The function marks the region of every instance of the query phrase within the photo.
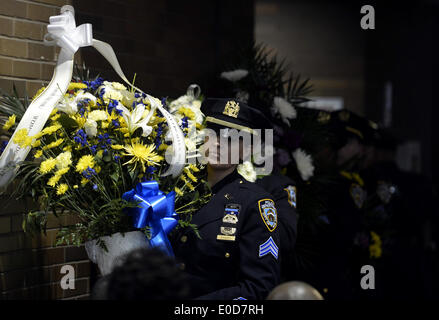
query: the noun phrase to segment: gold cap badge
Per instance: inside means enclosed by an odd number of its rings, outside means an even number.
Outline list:
[[[231,100],[226,103],[223,113],[224,114],[231,117],[237,118],[240,109],[239,105],[240,104],[236,102]]]

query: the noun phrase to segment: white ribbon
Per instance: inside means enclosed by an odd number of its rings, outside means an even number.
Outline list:
[[[59,45],[61,49],[51,82],[41,94],[30,104],[0,158],[0,188],[2,193],[17,172],[20,162],[25,159],[31,148],[22,148],[13,142],[16,132],[22,129],[27,129],[29,136],[33,136],[42,130],[52,111],[67,90],[72,77],[73,65],[73,56],[80,47],[93,46],[103,55],[121,78],[130,86],[142,93],[144,92],[132,85],[127,79],[123,73],[113,49],[109,44],[92,38],[92,24],[83,24],[76,27],[73,6],[66,5],[61,8],[61,15],[49,17],[48,33],[44,36],[44,44],[49,45]],[[151,104],[151,112],[156,108],[160,110],[167,122],[170,130],[172,145],[172,158],[169,169],[162,176],[171,175],[175,177],[179,175],[185,164],[185,156],[186,152],[183,133],[175,120],[163,107],[159,100],[147,94],[147,97]]]

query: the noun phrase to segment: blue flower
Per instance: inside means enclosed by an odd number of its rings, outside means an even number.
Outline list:
[[[146,173],[151,174],[152,174],[158,169],[152,166],[148,166],[147,171],[146,169]]]
[[[95,79],[97,80],[91,81],[84,81],[84,82],[88,87],[90,89],[94,91],[95,90],[100,86],[101,86],[104,80],[103,78],[99,77]]]
[[[113,126],[117,128],[120,127],[120,124],[118,120],[112,120],[112,122]]]
[[[5,140],[7,141],[2,141],[0,147],[0,154],[2,154],[5,149],[7,145],[9,140]]]
[[[96,154],[97,150],[97,145],[92,145],[90,148],[91,151],[93,155]]]
[[[83,129],[79,129],[81,130],[78,130],[77,134],[73,139],[76,143],[80,143],[83,147],[87,145],[89,145],[86,138],[87,138],[87,134],[85,133]]]
[[[114,161],[119,162],[120,158],[120,156],[116,155],[114,157]]]
[[[96,171],[93,169],[89,167],[87,169],[82,172],[82,174],[85,178],[90,179],[94,176],[96,175]]]
[[[94,184],[93,186],[93,190],[97,191],[98,189],[98,188],[97,184]]]

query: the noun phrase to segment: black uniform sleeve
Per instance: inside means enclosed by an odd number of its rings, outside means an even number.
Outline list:
[[[224,288],[197,298],[204,300],[231,300],[235,299],[258,300],[264,300],[269,293],[280,281],[279,244],[278,224],[273,231],[269,230],[260,211],[258,201],[255,201],[245,214],[245,219],[243,219],[239,234],[239,263],[238,278],[241,279],[236,286]]]

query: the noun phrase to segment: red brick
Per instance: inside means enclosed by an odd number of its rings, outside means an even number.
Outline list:
[[[46,4],[52,5],[60,7],[64,5],[70,4],[73,2],[70,0],[32,0],[35,2]]]
[[[53,46],[47,46],[40,44],[33,43],[29,43],[28,46],[28,58],[32,59],[48,61],[53,61],[55,57],[55,51]]]
[[[15,57],[23,58],[27,57],[27,42],[13,39],[0,38],[0,54],[3,55]]]
[[[48,82],[44,83],[43,81],[27,81],[26,84],[26,89],[29,97],[32,98],[40,88],[48,84],[46,83]],[[32,206],[36,209],[38,207],[36,206]]]
[[[28,22],[30,21],[15,20],[14,23],[15,24],[14,29],[14,36],[20,38],[30,39],[35,40],[42,40],[46,28],[45,25],[38,23]]]
[[[51,16],[58,15],[60,11],[56,8],[36,3],[35,4],[31,3],[27,3],[27,11],[26,18],[30,19],[31,20],[35,20],[49,23],[49,17]]]
[[[59,247],[55,248],[50,248],[33,251],[36,253],[33,256],[33,263],[34,265],[45,266],[56,264],[64,263],[64,252],[65,248],[63,247]]]
[[[38,79],[40,76],[41,72],[40,71],[41,67],[40,69],[41,64],[37,62],[34,62],[17,60],[13,62],[13,69],[14,75],[18,77],[29,78]]]
[[[16,270],[5,273],[0,274],[0,280],[2,283],[4,292],[5,291],[7,290],[20,289],[25,287],[25,272],[22,268],[21,270]]]
[[[0,234],[5,233],[9,233],[11,230],[11,217],[7,216],[9,217],[0,217]]]
[[[25,17],[27,8],[26,4],[22,2],[20,2],[13,0],[2,0],[1,3],[0,10],[0,14],[2,15],[20,17]]]
[[[10,36],[12,35],[13,27],[13,21],[14,20],[3,17],[0,17],[0,34]]]
[[[85,250],[85,248],[83,245],[79,247],[74,246],[66,247],[65,261],[68,262],[82,260],[87,260],[88,258],[87,254]]]
[[[12,76],[13,75],[12,68],[12,64],[13,60],[10,58],[4,57],[0,57],[0,75]]]

